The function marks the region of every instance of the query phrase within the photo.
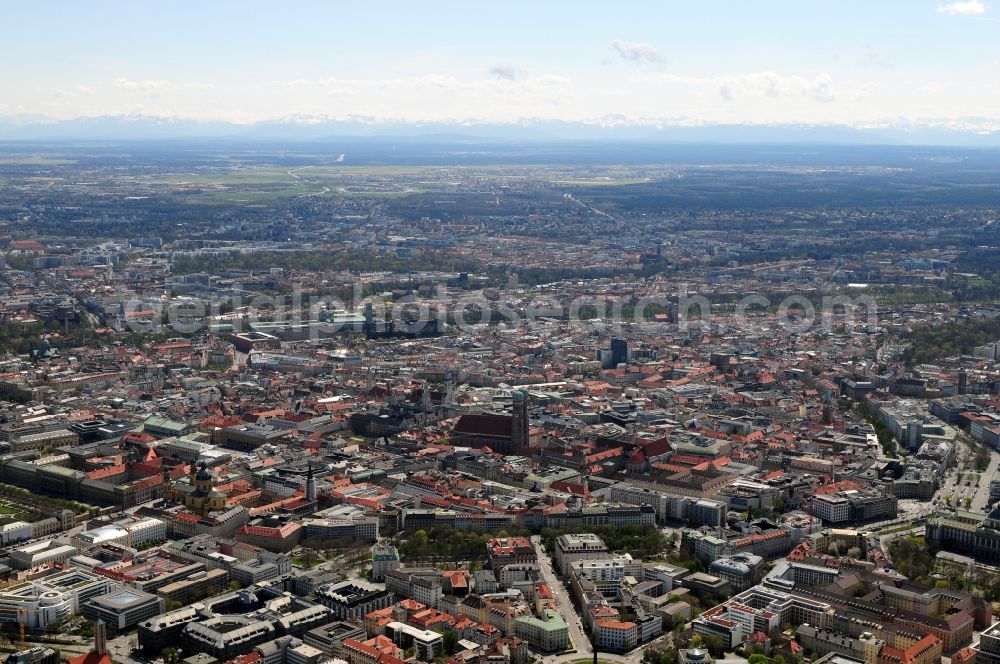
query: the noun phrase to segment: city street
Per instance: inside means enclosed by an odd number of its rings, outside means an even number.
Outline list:
[[[553,562],[546,553],[540,536],[532,536],[531,540],[536,553],[542,578],[554,594],[557,606],[561,614],[568,625],[569,638],[571,647],[576,652],[568,659],[578,659],[590,656],[593,652],[588,638],[583,630],[579,615],[571,601],[569,591],[557,578],[553,568]],[[554,657],[551,661],[556,661],[559,659]],[[546,661],[550,661],[547,657]]]
[[[965,498],[970,498],[969,509],[980,513],[988,508],[990,480],[995,476],[1000,465],[1000,453],[993,451],[987,469],[978,474],[979,480],[975,480],[976,472],[962,468],[969,453],[968,447],[958,441],[959,448],[956,454],[958,467],[947,471],[940,487],[931,501],[907,500],[899,500],[899,516],[893,520],[871,524],[867,527],[877,533],[881,529],[891,530],[893,527],[911,522],[919,518],[928,516],[938,509],[946,506],[945,497],[951,496],[951,505],[965,509]],[[880,546],[888,557],[888,545],[892,540],[910,535],[922,535],[925,527],[921,524],[917,524],[911,529],[878,535]]]
[[[898,501],[898,517],[887,520],[867,523],[858,527],[862,530],[869,531],[877,531],[885,529],[889,529],[909,523],[921,518],[926,517],[934,512],[935,506],[931,501],[911,499],[903,499]]]
[[[706,664],[922,664],[1000,663],[1000,164],[1000,0],[816,3],[643,3],[642,10],[513,0],[497,12],[454,11],[453,3],[208,3],[58,3],[7,3],[9,68],[0,74],[0,597],[6,661],[19,664]]]
[[[108,653],[117,664],[146,664],[147,660],[144,658],[136,657],[137,652],[133,654],[133,650],[138,647],[138,641],[136,636],[132,634],[122,634],[107,641],[108,649]]]
[[[969,511],[985,511],[988,505],[990,481],[994,478],[1000,465],[1000,453],[991,450],[989,464],[985,470],[980,472],[963,468],[970,453],[968,447],[963,443],[959,441],[956,456],[957,461],[956,468],[947,472],[940,488],[936,494],[933,503],[934,507],[942,507],[946,505],[945,498],[951,496],[951,505],[965,509],[965,500],[969,498]]]
[[[531,540],[539,562],[539,568],[543,579],[554,593],[558,609],[568,625],[572,652],[556,655],[544,656],[542,660],[548,664],[565,664],[584,659],[590,660],[593,656],[593,650],[589,639],[583,630],[579,615],[572,603],[569,592],[557,577],[553,567],[553,562],[546,553],[539,536],[532,536]],[[597,659],[618,664],[639,664],[646,649],[656,644],[665,637],[649,642],[624,655],[599,652]],[[741,664],[745,660],[738,660]]]
[[[989,465],[985,471],[981,473],[980,480],[977,485],[975,497],[973,499],[971,507],[972,511],[983,511],[986,509],[989,497],[989,485],[992,479],[996,476],[998,465],[1000,465],[1000,453],[991,450],[991,457]]]

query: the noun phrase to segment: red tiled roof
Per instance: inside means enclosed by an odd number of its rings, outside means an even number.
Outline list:
[[[86,654],[73,657],[68,660],[68,664],[112,664],[112,660],[108,654],[100,655],[93,651]]]

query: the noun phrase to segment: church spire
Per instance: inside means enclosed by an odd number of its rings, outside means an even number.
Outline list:
[[[313,472],[313,466],[311,460],[308,464],[308,471],[305,489],[305,498],[311,501],[315,501],[317,497],[316,482]]]

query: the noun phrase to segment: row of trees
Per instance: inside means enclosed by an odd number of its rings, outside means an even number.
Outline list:
[[[672,644],[665,647],[648,647],[643,654],[642,660],[643,664],[678,664],[678,654],[676,646]],[[714,658],[722,658],[725,654],[725,644],[720,637],[713,635],[703,636],[695,633],[688,642],[687,648],[705,648]]]
[[[551,555],[555,552],[555,540],[563,534],[580,533],[584,532],[596,534],[601,538],[611,551],[630,553],[634,556],[646,560],[662,557],[667,547],[667,540],[659,529],[653,526],[629,525],[625,526],[605,525],[595,525],[570,528],[561,528],[557,529],[547,528],[542,529],[541,534],[547,552]]]
[[[983,596],[987,601],[994,602],[1000,601],[1000,573],[979,578],[976,583],[981,591]]]
[[[488,541],[496,535],[476,530],[456,530],[448,528],[433,527],[426,530],[417,530],[400,542],[398,548],[401,560],[406,561],[419,560],[441,562],[464,561],[481,561],[485,559]],[[503,531],[499,535],[527,535],[528,531],[515,530],[511,532]]]
[[[897,443],[890,430],[870,405],[867,400],[862,399],[857,406],[857,410],[859,414],[873,425],[876,434],[885,456],[891,458],[895,458],[897,453],[898,448]]]
[[[9,322],[0,324],[0,353],[27,354],[31,351],[38,349],[43,334],[57,333],[59,335],[52,339],[52,345],[58,349],[65,349],[100,346],[114,340],[130,346],[140,346],[146,343],[161,341],[185,334],[176,330],[166,328],[158,332],[135,332],[117,333],[112,337],[99,335],[91,323],[88,314],[83,313],[78,321],[72,321],[67,324],[58,321],[42,322]],[[170,322],[165,312],[161,321],[164,325]]]
[[[954,263],[955,271],[949,278],[948,285],[953,288],[955,299],[961,301],[972,301],[991,300],[1000,297],[1000,249],[983,246],[961,253]]]
[[[77,513],[89,512],[95,514],[100,511],[100,508],[44,495],[27,489],[4,483],[0,483],[0,499],[6,499],[20,507],[30,508],[40,519],[51,516],[56,512],[63,509],[69,509]]]
[[[448,528],[433,527],[415,531],[399,543],[398,550],[403,561],[421,560],[442,562],[483,560],[489,540],[496,536],[530,536],[531,532],[525,529],[508,529],[495,534],[474,530],[455,530]],[[667,540],[657,528],[650,526],[629,526],[597,525],[572,528],[546,528],[541,531],[541,537],[550,555],[554,552],[556,538],[564,534],[587,532],[597,534],[612,551],[625,551],[644,559],[662,558],[667,547]]]
[[[924,326],[917,327],[903,338],[911,345],[903,352],[903,360],[910,366],[935,361],[941,358],[962,354],[971,354],[975,347],[1000,340],[1000,317],[991,319],[975,319],[954,321],[942,325]]]
[[[379,270],[404,273],[415,271],[477,272],[482,265],[470,259],[435,253],[425,253],[417,257],[401,257],[393,255],[374,256],[363,252],[358,253],[317,251],[268,251],[249,254],[232,254],[222,258],[179,258],[174,260],[173,269],[176,274],[203,273],[217,273],[225,270],[258,272],[272,268],[281,268],[306,271],[347,270],[358,272],[370,271],[373,265],[377,265]]]
[[[6,323],[0,324],[0,352],[7,352],[15,354],[26,354],[33,350],[38,349],[42,335],[49,333],[58,333],[58,337],[52,345],[63,348],[68,348],[99,345],[98,336],[82,317],[81,322],[67,325],[57,321],[52,321],[48,323],[36,322],[30,322]]]
[[[921,583],[958,591],[964,591],[981,596],[988,602],[1000,602],[1000,575],[979,570],[973,575],[967,570],[951,566],[934,569],[934,555],[928,551],[922,539],[910,537],[905,540],[900,540],[890,545],[889,549],[894,563],[901,572]]]
[[[973,462],[975,469],[980,472],[984,471],[988,468],[991,458],[990,450],[986,446],[979,444],[975,444],[973,447],[974,451]]]
[[[909,536],[905,538],[898,538],[889,545],[889,555],[894,565],[898,571],[911,579],[923,582],[929,581],[929,575],[934,570],[935,556],[929,549],[924,539]]]

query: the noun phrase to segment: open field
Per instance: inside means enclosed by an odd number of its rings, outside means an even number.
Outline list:
[[[455,197],[472,195],[490,201],[494,210],[504,196],[524,196],[540,189],[604,192],[626,188],[656,186],[663,181],[678,182],[677,168],[658,165],[589,165],[583,168],[564,164],[524,164],[392,165],[351,164],[339,162],[287,166],[230,157],[216,165],[137,176],[135,183],[148,189],[151,195],[162,194],[181,197],[186,203],[211,205],[226,204],[257,206],[310,197],[347,200],[380,200],[398,205],[397,200],[423,194],[442,195],[451,203]]]
[[[651,178],[623,178],[600,177],[591,179],[557,179],[551,180],[552,184],[564,186],[615,186],[641,184],[651,182]]]
[[[316,182],[330,180],[355,182],[360,178],[395,178],[400,181],[419,182],[441,186],[452,178],[456,184],[463,179],[482,177],[492,178],[507,177],[516,180],[535,181],[565,185],[591,186],[639,184],[676,176],[676,169],[656,165],[642,166],[606,166],[581,169],[559,165],[521,164],[430,166],[326,164],[298,166],[290,169],[263,164],[259,166],[245,166],[199,172],[169,173],[144,177],[147,182],[180,185],[220,185],[277,183],[300,179]]]
[[[187,200],[194,203],[265,202],[286,198],[311,195],[320,195],[324,193],[322,187],[303,185],[293,183],[276,189],[252,190],[224,189],[200,192],[190,195]]]
[[[54,165],[71,165],[77,163],[76,160],[57,156],[31,155],[0,154],[0,165],[29,165],[33,166]]]
[[[328,165],[319,165],[315,166],[306,166],[294,169],[296,173],[305,177],[335,177],[344,175],[355,176],[369,175],[380,176],[410,176],[425,173],[438,173],[456,170],[450,167],[400,166],[374,166]]]
[[[433,174],[422,168],[378,167],[306,167],[287,170],[267,168],[201,173],[171,174],[149,178],[147,182],[159,184],[188,193],[188,201],[196,203],[214,203],[235,202],[252,203],[273,201],[286,198],[329,195],[333,196],[375,198],[394,197],[440,190],[446,186],[440,182],[425,179]],[[409,176],[420,177],[421,181],[410,181]],[[389,181],[389,177],[400,177],[400,181]]]
[[[266,202],[302,196],[322,195],[327,191],[323,186],[294,175],[286,169],[262,168],[252,168],[214,172],[165,174],[146,178],[144,182],[154,185],[162,185],[179,192],[188,194],[187,201],[194,203],[247,203]]]
[[[0,521],[10,521],[19,520],[24,511],[22,508],[2,502],[0,502]]]
[[[276,170],[264,168],[256,169],[227,171],[215,173],[192,173],[172,174],[164,176],[151,178],[152,181],[168,184],[209,186],[214,185],[261,184],[292,183],[298,181],[285,170]]]
[[[36,493],[20,487],[0,482],[0,519],[4,515],[31,522],[52,516],[60,510],[68,509],[78,514],[87,512],[96,513],[99,508],[73,501]]]
[[[288,170],[265,168],[253,168],[209,173],[191,173],[171,174],[149,178],[151,182],[161,184],[189,193],[188,201],[196,203],[264,202],[300,196],[317,195],[325,193],[324,188],[291,174]]]

